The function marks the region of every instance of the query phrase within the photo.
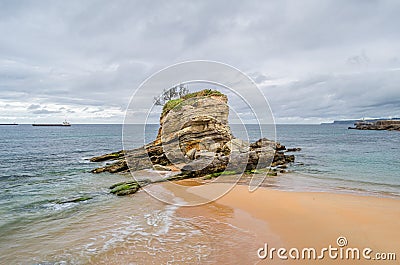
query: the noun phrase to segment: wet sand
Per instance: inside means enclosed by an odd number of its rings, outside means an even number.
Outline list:
[[[143,190],[133,195],[119,198],[112,197],[109,201],[98,202],[96,207],[88,207],[76,212],[61,212],[62,216],[69,215],[61,221],[58,217],[23,228],[25,232],[17,238],[10,233],[9,240],[4,240],[2,263],[40,264],[66,261],[73,264],[397,264],[400,256],[400,200],[395,199],[328,193],[278,191],[263,186],[250,194],[246,185],[236,185],[232,190],[217,200],[198,206],[180,207],[163,203],[153,198]],[[329,247],[339,248],[336,241],[339,236],[345,236],[349,244],[341,249],[358,247],[361,251],[367,247],[372,249],[371,258],[377,252],[396,253],[397,260],[393,261],[330,259],[328,254],[321,260],[292,260],[280,260],[275,250],[273,258],[260,259],[256,253],[267,244],[269,248],[284,248],[288,251],[292,248],[315,248],[319,257],[322,248]],[[174,198],[179,197],[181,201],[204,202],[227,190],[233,183],[212,183],[191,179],[173,183],[161,183],[148,186],[153,192]]]
[[[229,250],[229,242],[214,242],[214,247],[218,250],[225,249],[231,256],[218,255],[218,262],[229,263],[253,264],[257,262],[265,264],[397,264],[400,257],[400,200],[393,199],[342,194],[306,192],[289,192],[260,188],[254,192],[250,193],[247,186],[237,185],[234,189],[214,202],[200,206],[192,207],[181,207],[178,211],[178,215],[187,217],[202,216],[211,219],[224,219],[223,212],[214,209],[227,207],[232,209],[234,213],[229,219],[225,221],[254,235],[249,243],[244,241],[242,247]],[[276,253],[272,261],[269,257],[263,260],[258,258],[256,251],[267,243],[270,248],[286,248],[289,252],[290,248],[315,248],[319,257],[322,248],[331,246],[340,249],[336,239],[343,235],[347,240],[348,244],[342,248],[344,252],[348,248],[360,248],[361,260],[333,259],[329,258],[329,254],[325,252],[323,260],[294,260],[290,257],[285,261],[280,260]],[[221,189],[226,189],[226,184],[215,183],[215,184],[189,187],[188,191],[198,196],[210,198]],[[370,248],[374,251],[367,256],[374,258],[376,253],[395,253],[397,261],[365,260],[362,256],[363,248]]]

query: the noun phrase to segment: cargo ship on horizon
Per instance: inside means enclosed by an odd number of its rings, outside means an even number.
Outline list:
[[[37,124],[35,123],[31,125],[33,126],[65,126],[67,127],[72,125],[68,122],[66,121],[62,122],[64,123],[58,124]]]
[[[0,126],[12,126],[19,125],[17,123],[0,123]]]

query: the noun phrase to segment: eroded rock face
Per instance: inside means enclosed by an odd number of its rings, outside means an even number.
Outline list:
[[[116,160],[113,163],[93,170],[93,173],[109,172],[114,173],[130,170],[134,171],[147,168],[167,166],[173,165],[180,168],[184,176],[195,177],[226,170],[241,173],[246,170],[254,170],[271,166],[283,165],[294,161],[294,155],[284,155],[285,146],[265,138],[261,139],[254,143],[250,143],[233,137],[228,122],[229,109],[226,96],[221,94],[208,96],[192,96],[185,100],[181,100],[174,108],[164,112],[160,119],[160,126],[156,139],[149,144],[137,149],[113,153],[92,158],[93,162],[109,160]]]
[[[196,97],[185,100],[179,105],[174,108],[160,118],[160,129],[155,143],[161,142],[166,156],[173,164],[187,163],[194,158],[194,153],[201,150],[206,150],[212,152],[219,152],[226,143],[231,140],[232,136],[228,123],[229,108],[227,104],[227,98],[224,96],[213,96],[209,97]]]
[[[214,154],[221,151],[223,146],[233,138],[228,123],[229,108],[227,104],[227,96],[221,95],[194,97],[183,101],[172,109],[163,114],[160,118],[160,126],[156,139],[151,143],[138,149],[130,150],[125,152],[121,151],[92,158],[91,161],[96,162],[110,160],[117,160],[116,162],[93,170],[93,173],[109,172],[113,173],[126,171],[130,168],[134,170],[139,170],[147,168],[151,168],[153,164],[158,164],[163,166],[172,165],[183,165],[200,156],[205,150]]]

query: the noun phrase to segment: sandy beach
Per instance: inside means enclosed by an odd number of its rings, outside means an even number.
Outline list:
[[[187,217],[201,216],[207,219],[221,219],[235,226],[246,230],[253,234],[252,238],[244,238],[238,242],[230,242],[241,246],[229,250],[229,242],[214,242],[214,246],[220,251],[225,251],[226,255],[218,255],[217,262],[229,263],[252,264],[259,262],[263,264],[396,264],[397,261],[377,260],[375,254],[384,253],[380,257],[390,258],[388,253],[400,254],[399,240],[400,236],[400,200],[393,199],[342,194],[306,192],[290,192],[273,190],[266,188],[260,188],[254,192],[250,193],[247,186],[238,185],[226,195],[214,202],[200,206],[192,207],[181,207],[178,211],[179,215]],[[204,197],[211,196],[219,190],[225,189],[227,184],[214,183],[209,185],[193,186],[188,191],[196,195]],[[257,253],[259,249],[265,247],[266,242],[270,248],[286,248],[287,261],[280,259],[275,251],[273,258],[269,255],[264,259],[260,259]],[[316,260],[301,259],[303,248],[316,248]],[[333,248],[337,248],[337,259],[330,258],[328,251],[324,252],[324,257],[320,259],[323,248],[329,248],[329,244]],[[296,260],[290,257],[288,251],[294,247],[300,250],[300,258]],[[346,254],[348,248],[358,248],[360,252],[360,260],[352,258],[350,251]],[[339,237],[344,237],[339,244],[346,244],[339,248],[337,241]],[[228,219],[225,214],[230,208],[232,213]],[[366,250],[367,255],[363,256],[363,251],[369,247],[371,251]],[[260,255],[266,254],[261,250]],[[343,254],[341,259],[340,248]],[[297,252],[292,252],[294,257]],[[225,233],[222,229],[219,233]]]

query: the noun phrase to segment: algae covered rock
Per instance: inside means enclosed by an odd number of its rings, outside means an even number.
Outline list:
[[[101,155],[102,156],[93,157],[89,160],[92,162],[99,162],[103,161],[116,159],[120,158],[124,156],[124,151],[122,150],[117,152]]]
[[[85,201],[90,200],[93,198],[90,196],[85,195],[85,196],[76,197],[64,200],[58,201],[57,202],[58,204],[73,203],[77,203]]]
[[[123,182],[117,183],[109,187],[111,189],[110,193],[118,195],[118,196],[122,196],[136,193],[140,188],[150,183],[149,181],[130,181],[128,182]]]

